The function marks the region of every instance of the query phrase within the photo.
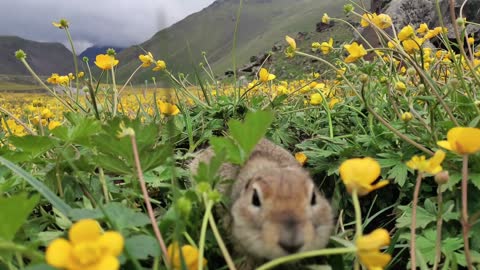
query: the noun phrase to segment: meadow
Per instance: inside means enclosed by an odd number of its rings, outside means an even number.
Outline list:
[[[150,87],[129,86],[135,72],[124,84],[116,82],[115,71],[121,65],[112,49],[85,62],[69,74],[53,74],[47,79],[39,78],[29,66],[28,53],[20,50],[15,53],[46,93],[37,95],[0,93],[0,269],[200,269],[235,269],[242,259],[231,252],[235,246],[215,209],[229,203],[218,187],[217,166],[223,162],[243,165],[258,140],[265,137],[289,150],[308,171],[335,211],[335,225],[327,248],[289,255],[265,263],[257,268],[263,270],[283,265],[288,269],[471,269],[480,268],[480,156],[480,96],[480,48],[465,30],[470,21],[460,16],[454,23],[456,40],[449,40],[444,25],[429,28],[426,24],[393,29],[391,18],[385,14],[372,14],[351,3],[343,9],[364,28],[372,28],[381,45],[374,47],[364,38],[337,46],[330,39],[314,41],[307,50],[301,50],[293,37],[285,37],[282,63],[294,65],[293,58],[307,58],[320,62],[326,68],[303,74],[301,78],[278,78],[271,66],[265,65],[246,83],[240,83],[236,73],[230,81],[217,81],[205,54],[201,64],[203,72],[187,76],[170,72],[168,63],[147,52],[138,56],[138,70],[148,69],[169,80],[172,88],[157,87],[154,77]],[[193,177],[187,167],[195,152],[213,144],[217,157],[213,163],[202,165],[197,176]],[[53,25],[69,34],[70,23],[63,19]],[[323,24],[346,22],[323,14]],[[429,46],[431,40],[442,44],[442,49]]]

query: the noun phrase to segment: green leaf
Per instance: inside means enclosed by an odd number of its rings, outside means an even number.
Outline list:
[[[29,266],[24,269],[26,270],[55,270],[57,269],[49,265],[42,263],[43,264],[29,265]]]
[[[264,137],[266,133],[268,128],[273,120],[273,113],[270,111],[256,111],[258,112],[249,113],[247,114],[243,123],[237,120],[230,120],[228,123],[230,133],[233,138],[243,150],[242,163],[250,156],[250,154],[258,142]]]
[[[423,208],[418,206],[417,207],[417,211],[416,216],[417,214],[416,223],[416,228],[424,228],[429,224],[436,221],[436,217],[435,215],[430,213]],[[411,224],[411,217],[412,211],[411,206],[407,205],[409,206],[399,206],[398,208],[403,211],[403,214],[398,218],[396,222],[396,226],[399,228],[409,228]]]
[[[53,138],[44,136],[39,136],[27,135],[22,137],[13,136],[9,138],[9,141],[16,147],[22,150],[22,151],[30,153],[33,157],[44,153],[54,147],[56,142]]]
[[[70,217],[75,221],[83,219],[102,219],[104,216],[102,212],[98,209],[87,209],[81,208],[83,209],[72,209],[69,214]]]
[[[28,198],[27,194],[20,194],[6,198],[0,198],[0,220],[3,222],[0,222],[0,238],[9,241],[13,240],[16,233],[25,222],[33,209],[37,204],[39,200],[40,196],[36,195]]]
[[[55,194],[46,186],[43,183],[36,179],[31,175],[20,167],[0,156],[0,164],[1,164],[7,167],[11,170],[16,174],[24,179],[36,190],[46,199],[51,203],[53,207],[59,210],[63,215],[67,216],[69,212],[73,209]]]
[[[388,171],[388,179],[391,179],[401,187],[403,187],[406,181],[408,172],[408,168],[405,163],[400,163],[396,162],[398,163],[392,168]]]
[[[229,138],[223,137],[214,137],[210,138],[210,143],[214,149],[215,153],[219,153],[223,151],[227,152],[226,153],[226,160],[234,164],[242,164],[244,160],[240,147],[233,142],[234,141]]]
[[[148,259],[149,256],[153,257],[157,257],[161,255],[161,250],[157,241],[154,237],[147,235],[136,235],[126,239],[125,243],[125,247],[128,252],[130,256],[134,257],[136,259],[143,260]]]
[[[141,212],[135,212],[132,208],[128,208],[124,205],[120,203],[116,203],[111,203],[104,206],[104,213],[107,213],[109,219],[113,221],[117,225],[119,230],[122,230],[127,228],[144,226],[151,223],[147,215]]]

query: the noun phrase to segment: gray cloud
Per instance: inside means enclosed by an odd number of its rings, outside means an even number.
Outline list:
[[[51,23],[65,17],[70,23],[70,29],[77,51],[80,52],[93,44],[107,46],[128,46],[140,43],[150,38],[153,34],[192,13],[201,10],[215,0],[81,0],[62,1],[54,0],[1,0],[0,7],[0,35],[16,35],[28,39],[39,41],[61,42],[67,45],[67,40],[63,31],[53,27]]]

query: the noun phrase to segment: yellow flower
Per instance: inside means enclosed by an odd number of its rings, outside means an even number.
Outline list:
[[[348,192],[351,193],[355,188],[357,191],[359,196],[365,195],[372,191],[382,187],[388,184],[388,180],[383,180],[374,185],[371,184],[380,176],[381,169],[379,163],[375,160],[369,157],[363,158],[357,158],[349,159],[343,162],[339,168],[340,175],[343,181],[346,186]]]
[[[439,146],[446,149],[457,153],[462,155],[469,154],[473,154],[480,151],[480,128],[464,127],[454,127],[448,131],[447,136],[447,140],[436,142]]]
[[[329,24],[330,20],[330,18],[327,13],[324,13],[322,17],[321,22],[325,24]]]
[[[424,155],[420,156],[413,156],[411,160],[407,161],[406,164],[409,168],[425,173],[433,174],[433,175],[438,173],[443,170],[442,169],[441,163],[442,163],[445,157],[445,153],[441,150],[437,150],[434,155],[434,156],[427,160]]]
[[[72,74],[74,73],[68,73],[68,76],[69,80],[74,80],[75,78],[76,77]]]
[[[410,25],[406,25],[408,26],[403,27],[399,33],[398,34],[398,38],[400,41],[404,41],[405,40],[413,37],[414,35],[414,28]]]
[[[67,28],[68,28],[69,24],[68,20],[62,19],[58,22],[52,22],[52,25],[60,29]]]
[[[296,50],[297,46],[296,48],[296,43],[295,39],[294,39],[287,35],[285,38],[287,42],[293,50]]]
[[[302,165],[304,165],[305,164],[307,160],[307,156],[302,152],[299,152],[295,154],[295,159]]]
[[[182,257],[186,266],[188,270],[194,270],[198,269],[199,252],[196,248],[190,245],[183,245],[180,250],[178,243],[174,243],[170,244],[167,250],[168,256],[171,262],[173,269],[178,270],[182,270]],[[207,260],[203,258],[203,263],[202,261],[203,266],[206,266]],[[179,256],[181,251],[183,256]]]
[[[167,102],[164,102],[160,100],[157,103],[158,106],[161,113],[167,115],[176,115],[180,112],[178,108],[175,104],[171,104]]]
[[[310,96],[310,104],[313,105],[318,105],[322,103],[323,99],[321,94],[319,93],[315,93]]]
[[[70,81],[69,76],[59,76],[57,79],[57,84],[62,85],[67,85],[69,82]]]
[[[69,270],[83,269],[94,270],[116,270],[120,268],[118,257],[122,252],[124,244],[124,240],[121,234],[113,231],[101,232],[101,227],[97,221],[90,219],[83,219],[72,225],[69,231],[69,241],[63,238],[59,238],[51,242],[47,248],[45,257],[48,264],[54,267]]]
[[[148,67],[152,65],[154,61],[153,55],[149,52],[145,55],[139,55],[139,59],[142,63],[142,67]]]
[[[385,29],[391,27],[392,23],[392,20],[390,16],[386,14],[380,14],[378,15],[373,17],[372,20],[373,24],[380,28],[381,29]]]
[[[402,121],[407,122],[411,121],[413,117],[411,113],[409,112],[404,112],[401,116]]]
[[[426,34],[429,30],[428,25],[426,23],[422,23],[417,30],[417,33],[422,35]]]
[[[315,52],[319,50],[321,46],[319,42],[314,42],[311,44],[311,48],[313,52]]]
[[[166,69],[166,65],[165,61],[161,60],[157,60],[156,62],[156,66],[151,70],[156,71],[161,71]]]
[[[320,48],[323,54],[325,55],[329,53],[333,48],[333,38],[330,38],[328,42],[327,44],[327,42],[323,42],[320,44]]]
[[[85,73],[82,71],[78,73],[77,76],[79,78],[80,78],[84,77]]]
[[[259,73],[259,80],[262,82],[267,82],[272,80],[276,78],[277,77],[273,74],[270,74],[267,69],[263,68],[262,67]]]
[[[430,39],[437,36],[443,32],[446,33],[448,32],[447,28],[437,27],[433,28],[435,29],[429,30],[428,31],[426,35],[425,34],[425,39]]]
[[[341,99],[334,97],[329,101],[329,103],[328,104],[330,109],[332,109],[337,103],[341,102]]]
[[[296,48],[296,41],[294,39],[287,35],[285,38],[288,44],[289,44],[289,48],[288,46],[285,51],[285,55],[290,58],[293,57],[294,57]]]
[[[3,117],[1,120],[2,125],[2,129],[6,132],[6,136],[12,135],[20,137],[24,136],[27,134],[25,129],[24,126],[18,124],[12,119],[5,120]]]
[[[360,44],[360,45],[356,42],[351,43],[353,44],[348,45],[344,45],[344,48],[348,51],[349,55],[345,60],[346,63],[350,63],[355,61],[361,58],[367,54],[366,50],[364,49],[363,45]]]
[[[52,74],[47,80],[48,83],[54,84],[58,84],[58,82],[59,74],[55,73],[52,73]]]
[[[414,52],[414,51],[418,51],[420,49],[419,45],[420,46],[424,43],[424,39],[415,37],[414,39],[408,39],[403,41],[402,44],[406,52],[410,54]]]
[[[53,120],[49,122],[48,127],[49,130],[52,130],[61,125],[62,124],[58,121]]]
[[[391,258],[391,254],[382,253],[379,249],[390,244],[390,238],[387,230],[383,229],[376,229],[371,233],[367,235],[361,236],[356,240],[357,255],[361,263],[366,266],[370,270],[380,270],[384,267],[390,262]]]
[[[44,119],[52,118],[53,117],[53,113],[47,108],[46,108],[44,109],[43,109],[41,113],[41,117]]]
[[[115,59],[115,57],[107,54],[100,54],[96,56],[96,61],[94,62],[100,69],[105,70],[109,70],[111,69],[119,63],[119,60]]]
[[[371,21],[373,18],[377,16],[376,13],[371,14],[367,13],[364,13],[362,16],[360,23],[363,28],[364,26],[364,28],[369,26],[370,25],[369,20]]]
[[[469,45],[475,44],[474,43],[475,40],[474,37],[468,37],[467,41]]]
[[[399,91],[404,92],[406,91],[406,87],[405,83],[401,82],[402,81],[397,81],[395,84],[395,89]]]

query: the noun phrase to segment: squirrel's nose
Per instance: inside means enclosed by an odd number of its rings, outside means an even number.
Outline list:
[[[290,254],[295,253],[299,250],[300,250],[304,243],[303,242],[299,243],[289,242],[283,242],[281,241],[278,243],[281,248]]]

